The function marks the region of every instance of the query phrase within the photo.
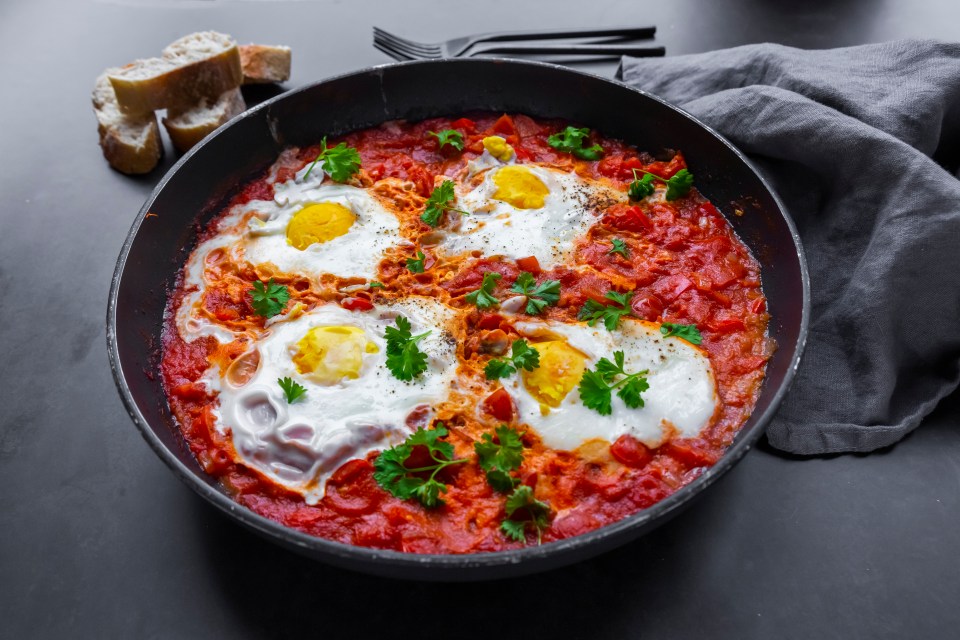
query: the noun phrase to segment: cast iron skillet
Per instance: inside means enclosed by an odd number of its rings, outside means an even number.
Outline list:
[[[247,111],[192,149],[165,175],[141,209],[122,248],[110,290],[107,336],[109,356],[116,384],[131,417],[151,447],[185,483],[232,518],[270,539],[310,557],[344,567],[387,576],[439,580],[470,580],[526,574],[565,565],[619,546],[662,524],[738,462],[760,436],[786,392],[798,364],[806,338],[809,310],[808,278],[802,248],[794,226],[779,200],[745,157],[719,135],[689,115],[655,97],[613,81],[548,64],[484,59],[465,59],[392,64],[359,71],[288,92]],[[198,465],[182,439],[167,406],[158,371],[160,336],[166,295],[195,242],[197,229],[212,217],[239,186],[271,164],[284,146],[314,144],[325,135],[334,136],[394,119],[417,120],[478,110],[518,112],[535,116],[564,118],[638,145],[641,150],[681,149],[696,177],[696,187],[720,208],[762,265],[762,281],[772,319],[769,333],[780,346],[768,364],[766,381],[753,414],[722,459],[695,481],[649,509],[584,535],[513,551],[467,555],[418,555],[356,547],[305,535],[266,519],[236,504]]]

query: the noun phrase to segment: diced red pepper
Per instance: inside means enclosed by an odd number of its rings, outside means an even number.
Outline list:
[[[375,306],[367,299],[358,297],[348,297],[341,302],[341,306],[346,309],[352,311],[371,311]]]

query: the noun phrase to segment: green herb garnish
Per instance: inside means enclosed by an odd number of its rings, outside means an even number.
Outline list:
[[[672,201],[684,196],[689,192],[693,185],[694,177],[687,169],[681,169],[674,174],[671,178],[666,179],[646,171],[643,180],[634,180],[630,185],[630,198],[635,200],[641,198],[634,198],[633,193],[634,185],[638,185],[646,180],[651,176],[650,181],[655,179],[665,183],[667,187],[665,196],[665,200]],[[653,192],[652,185],[648,182],[651,190],[647,193],[645,191],[641,197],[645,197]],[[636,170],[634,170],[634,177],[636,178]]]
[[[655,189],[654,182],[657,176],[651,173],[645,173],[642,178],[637,178],[637,170],[633,168],[633,174],[634,180],[629,184],[628,191],[628,195],[631,200],[638,201],[654,193]]]
[[[589,326],[594,326],[598,320],[602,319],[607,330],[612,331],[616,329],[621,318],[632,313],[629,302],[633,295],[633,291],[622,293],[608,291],[605,295],[606,299],[611,300],[613,304],[604,305],[589,298],[578,314],[578,320],[586,320]]]
[[[445,211],[454,211],[469,216],[468,212],[455,208],[450,204],[456,197],[453,181],[447,180],[433,190],[426,203],[426,207],[424,212],[421,216],[421,220],[432,227],[436,227],[439,223],[442,216]]]
[[[526,340],[521,338],[512,343],[511,356],[507,358],[493,359],[488,362],[484,370],[487,380],[493,380],[507,377],[521,369],[531,371],[539,367],[539,352],[534,348],[529,346]]]
[[[343,183],[360,170],[361,159],[357,149],[348,146],[342,142],[332,148],[328,148],[325,136],[321,142],[321,151],[304,175],[303,180],[307,179],[317,163],[322,161],[322,169],[329,174],[334,181]]]
[[[505,504],[507,518],[501,524],[501,531],[513,540],[522,541],[526,540],[526,533],[531,527],[536,530],[538,545],[541,541],[542,533],[549,523],[550,508],[548,504],[535,499],[532,488],[526,485],[519,485],[507,499]],[[528,517],[524,519],[513,519],[520,512],[524,512]]]
[[[687,325],[670,323],[666,322],[661,324],[660,331],[666,337],[676,336],[683,339],[695,345],[700,345],[702,342],[702,336],[695,324]]]
[[[411,332],[411,325],[408,319],[403,316],[397,316],[395,321],[396,327],[386,327],[385,332],[385,338],[387,343],[386,354],[386,364],[395,378],[405,381],[409,381],[426,371],[428,367],[426,354],[419,350],[418,342],[431,333],[430,330],[414,337]]]
[[[617,394],[629,408],[639,408],[645,406],[641,394],[649,388],[646,376],[649,371],[645,370],[630,374],[624,370],[624,352],[615,350],[613,363],[604,357],[599,360],[595,370],[585,370],[580,382],[579,393],[584,405],[588,408],[593,409],[602,415],[610,415],[611,411],[612,391],[619,388]],[[619,381],[615,381],[617,376],[624,376]]]
[[[495,431],[497,443],[489,433],[483,433],[481,442],[474,443],[474,449],[477,455],[479,464],[486,474],[487,480],[491,487],[500,492],[505,493],[510,492],[519,483],[519,479],[511,476],[510,472],[520,468],[523,457],[523,447],[521,439],[522,434],[504,424],[497,427]]]
[[[297,383],[288,377],[277,379],[277,382],[283,391],[289,405],[294,402],[306,393],[306,388]]]
[[[444,504],[439,494],[447,492],[447,485],[436,479],[437,473],[449,466],[466,462],[468,458],[454,459],[454,450],[452,444],[438,440],[449,434],[442,423],[437,423],[436,429],[426,430],[421,427],[401,444],[381,452],[374,463],[374,479],[384,489],[399,499],[406,500],[413,498],[420,502],[424,507],[431,508]],[[409,468],[406,463],[417,446],[426,446],[432,463],[420,467]],[[431,474],[426,478],[417,474]]]
[[[457,150],[462,151],[464,147],[464,140],[462,134],[455,130],[447,129],[437,132],[427,132],[432,136],[436,137],[438,141],[439,147],[441,150],[445,146],[449,145]]]
[[[469,293],[464,297],[467,302],[475,304],[478,309],[486,309],[497,305],[499,301],[493,294],[496,283],[502,278],[501,274],[494,272],[484,272],[483,279],[480,288]]]
[[[509,289],[513,292],[527,295],[526,314],[537,315],[547,306],[557,304],[560,296],[560,282],[555,280],[546,280],[537,286],[532,273],[522,271]]]
[[[418,250],[416,253],[416,258],[408,258],[406,261],[406,267],[410,272],[415,274],[424,273],[424,267],[425,255],[423,252]]]
[[[597,160],[603,156],[603,150],[598,143],[584,149],[584,144],[587,140],[591,130],[587,128],[577,128],[569,126],[562,132],[553,134],[548,137],[548,144],[552,147],[560,151],[573,154],[575,157],[586,160]]]
[[[251,298],[251,306],[256,314],[268,318],[276,315],[282,312],[286,305],[289,299],[289,293],[286,286],[276,284],[272,277],[266,285],[261,281],[257,281],[253,283],[253,288],[249,291]]]
[[[625,243],[622,239],[614,237],[611,242],[613,247],[608,251],[608,255],[616,254],[620,254],[625,258],[629,258],[629,250]]]

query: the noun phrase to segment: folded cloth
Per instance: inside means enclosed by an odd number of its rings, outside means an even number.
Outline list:
[[[812,293],[812,322],[806,351],[793,386],[766,435],[774,447],[797,454],[871,451],[899,441],[960,384],[960,181],[938,163],[952,160],[960,149],[960,44],[910,40],[832,50],[808,51],[768,44],[669,58],[623,59],[619,73],[623,81],[674,102],[720,132],[751,157],[774,185],[797,224],[808,259]]]

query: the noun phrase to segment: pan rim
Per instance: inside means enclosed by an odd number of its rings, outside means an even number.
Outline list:
[[[618,539],[616,546],[632,539],[631,533],[649,522],[668,519],[737,464],[758,440],[775,414],[793,381],[806,345],[810,319],[810,282],[805,253],[794,221],[776,192],[749,158],[723,136],[691,114],[657,96],[614,79],[545,62],[494,58],[471,59],[420,60],[378,65],[329,77],[284,92],[253,107],[221,127],[187,152],[164,174],[143,204],[123,243],[112,278],[108,300],[106,340],[110,368],[127,413],[151,448],[178,477],[199,495],[239,522],[271,540],[313,556],[317,553],[332,563],[368,572],[381,573],[372,567],[416,569],[420,578],[424,569],[436,570],[433,579],[446,580],[474,579],[468,576],[450,574],[466,569],[494,569],[505,566],[530,565],[529,570],[517,573],[530,573],[549,568],[540,562],[550,558],[570,558],[564,564],[602,552],[601,540]],[[725,146],[753,172],[774,201],[790,232],[799,265],[802,294],[801,317],[797,342],[783,380],[754,424],[739,431],[734,441],[719,460],[694,480],[659,502],[618,521],[570,538],[515,550],[461,554],[420,554],[355,546],[306,534],[259,515],[241,505],[191,470],[161,441],[137,405],[121,365],[117,332],[117,308],[120,286],[133,244],[151,207],[165,187],[186,163],[226,129],[281,101],[324,84],[371,73],[382,76],[386,70],[401,67],[427,66],[436,64],[483,65],[510,65],[538,67],[613,84],[657,102],[691,120]]]

